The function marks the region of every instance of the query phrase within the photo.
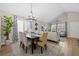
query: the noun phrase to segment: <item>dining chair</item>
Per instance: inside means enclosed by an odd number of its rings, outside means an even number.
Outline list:
[[[39,38],[39,40],[36,44],[41,47],[41,53],[43,53],[44,46],[47,51],[47,39],[48,33],[46,32],[44,32],[42,36],[42,37]]]
[[[27,41],[26,35],[22,32],[18,33],[20,34],[20,46],[22,46],[22,48],[26,50],[26,54],[27,52],[27,48],[29,45]]]

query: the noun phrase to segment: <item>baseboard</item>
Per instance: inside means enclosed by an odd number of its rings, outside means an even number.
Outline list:
[[[48,39],[48,41],[56,43],[58,43],[60,42]]]
[[[78,39],[79,41],[79,38],[73,37],[67,37],[67,39]]]

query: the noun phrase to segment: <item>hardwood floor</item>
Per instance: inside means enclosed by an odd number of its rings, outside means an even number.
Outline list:
[[[10,56],[12,53],[12,51],[10,47],[8,46],[4,46],[4,48],[3,46],[1,50],[0,48],[0,56]]]
[[[79,40],[77,39],[72,38],[68,38],[63,41],[64,42],[60,41],[59,43],[48,42],[51,43],[53,44],[51,45],[58,46],[61,48],[61,52],[63,52],[63,56],[79,56]],[[12,49],[11,51],[10,47],[5,47],[0,50],[0,55],[12,55]],[[51,48],[52,50],[52,47]],[[54,48],[54,47],[53,46],[53,48]],[[57,50],[57,49],[56,48],[56,50]]]
[[[62,50],[64,53],[64,55],[73,56],[79,56],[79,40],[77,39],[71,38],[67,38],[66,41],[65,40],[62,44],[60,41],[60,45],[62,45]]]

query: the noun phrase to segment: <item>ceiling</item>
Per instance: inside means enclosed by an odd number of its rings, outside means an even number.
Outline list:
[[[32,8],[34,16],[39,20],[46,22],[49,22],[53,20],[58,16],[65,12],[79,12],[79,4],[75,3],[33,3],[32,6],[34,7]],[[31,5],[30,3],[0,3],[0,10],[2,10],[9,13],[21,16],[26,17],[28,16],[30,12],[30,6],[31,8],[30,4]]]

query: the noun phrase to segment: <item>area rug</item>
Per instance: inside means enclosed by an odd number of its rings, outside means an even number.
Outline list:
[[[27,54],[26,53],[19,45],[19,43],[15,43],[11,45],[12,53],[11,55],[14,56],[63,56],[64,54],[61,48],[58,44],[49,42],[47,44],[47,50],[44,49],[43,52],[43,54],[41,54],[41,50],[39,46],[36,50],[35,49],[33,55],[31,52],[31,47],[28,47]]]

